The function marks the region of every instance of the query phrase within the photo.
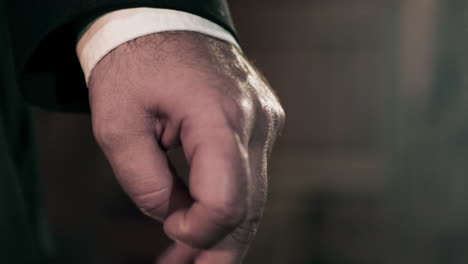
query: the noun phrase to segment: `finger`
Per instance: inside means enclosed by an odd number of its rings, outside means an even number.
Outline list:
[[[170,215],[164,225],[164,229],[170,238],[196,248],[207,248],[219,241],[239,224],[245,216],[247,205],[247,187],[248,175],[247,156],[242,144],[238,135],[232,131],[226,122],[210,119],[197,118],[192,120],[188,119],[182,124],[181,139],[185,154],[190,166],[189,190],[194,202],[191,207],[179,210]]]
[[[200,252],[200,250],[189,247],[183,244],[177,243],[175,243],[170,247],[160,256],[156,262],[158,264],[172,264],[176,263],[179,264],[185,264],[185,263],[189,264],[193,263],[193,262],[196,257]]]
[[[239,225],[220,242],[208,249],[201,251],[196,257],[196,263],[211,264],[223,263],[226,264],[236,264],[241,263],[257,231],[262,214],[266,198],[267,182],[267,145],[265,140],[266,136],[263,136],[261,129],[256,129],[258,139],[251,137],[249,155],[250,173],[251,173],[249,182],[251,186],[255,186],[255,191],[253,191],[249,197],[249,213],[242,223]]]
[[[108,128],[104,127],[99,130],[97,138],[115,174],[123,189],[143,212],[153,218],[161,220],[166,218],[170,210],[175,210],[179,208],[188,206],[191,202],[183,183],[176,177],[171,169],[169,162],[165,154],[161,149],[152,130],[143,129],[148,126],[145,122],[152,122],[138,114],[134,114],[131,123],[124,122],[112,125],[112,131]],[[92,122],[99,126],[99,119]]]
[[[210,250],[202,253],[198,255],[196,259],[196,263],[211,264],[216,264],[220,263],[227,264],[236,264],[240,263],[242,253],[237,252],[237,250],[229,249],[212,249]]]
[[[236,239],[235,240],[231,234],[224,238],[221,242],[208,249],[196,249],[181,243],[176,242],[163,253],[158,259],[156,263],[161,264],[169,264],[176,263],[180,264],[189,263],[218,264],[220,263],[227,264],[235,264],[240,263],[245,255],[247,248],[247,244],[244,243],[246,237],[241,238],[242,241]]]
[[[234,264],[241,263],[246,253],[248,247],[255,235],[260,219],[264,203],[266,187],[266,148],[260,144],[250,149],[249,160],[251,171],[254,175],[252,176],[256,191],[252,198],[250,209],[256,211],[248,216],[244,222],[237,226],[235,230],[231,232],[221,241],[209,249],[198,250],[179,244],[168,249],[160,260],[166,260],[159,263],[192,263],[215,264],[221,263],[226,264]]]

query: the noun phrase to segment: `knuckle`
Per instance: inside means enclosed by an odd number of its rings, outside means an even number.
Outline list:
[[[262,123],[266,124],[269,129],[273,132],[273,135],[276,135],[282,131],[284,126],[285,120],[285,112],[278,100],[274,99],[273,99],[266,103],[262,104],[259,115],[263,117],[263,119]]]
[[[133,199],[135,203],[138,207],[142,213],[152,218],[161,219],[165,217],[167,213],[169,205],[169,200],[168,196],[170,195],[170,188],[162,188],[162,189],[144,194],[140,195],[133,195]]]
[[[169,201],[170,191],[171,191],[169,187],[165,187],[163,188],[151,191],[147,193],[132,196],[134,201],[140,208],[140,209],[144,209],[146,211],[159,211],[164,208],[164,207]]]
[[[116,122],[107,120],[98,120],[93,122],[93,133],[96,140],[102,148],[110,148],[122,144],[124,139],[124,135],[122,127]]]
[[[277,133],[281,133],[282,129],[283,130],[285,122],[285,112],[282,106],[278,103],[276,110],[273,115],[273,126],[276,132]]]
[[[240,124],[244,124],[248,119],[251,112],[252,106],[252,102],[247,98],[241,97],[235,100],[231,98],[223,100],[222,106],[226,117],[231,124],[235,124],[237,126]]]
[[[237,226],[245,219],[246,215],[246,211],[244,207],[236,205],[217,205],[215,206],[209,206],[208,209],[211,214],[213,221],[218,225],[224,228],[229,229],[233,228]]]
[[[259,223],[252,223],[246,222],[241,224],[237,227],[235,231],[229,234],[230,239],[234,241],[237,245],[244,246],[250,244],[251,242],[254,238],[257,232],[257,230]]]
[[[136,203],[139,205],[138,207],[140,211],[144,214],[149,217],[157,220],[161,220],[164,219],[167,213],[167,209],[169,205],[167,200],[159,203]]]

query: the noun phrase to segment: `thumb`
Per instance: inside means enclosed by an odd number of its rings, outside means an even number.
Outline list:
[[[151,217],[160,221],[166,218],[169,213],[183,207],[187,207],[191,202],[185,186],[178,177],[174,174],[166,155],[159,145],[156,139],[155,131],[144,128],[149,127],[156,127],[151,123],[155,121],[146,117],[142,114],[135,113],[131,115],[131,122],[125,122],[125,117],[121,117],[118,122],[112,122],[107,119],[99,119],[97,115],[93,115],[93,128],[96,139],[101,147],[109,162],[117,179],[124,190],[135,203],[142,212]]]

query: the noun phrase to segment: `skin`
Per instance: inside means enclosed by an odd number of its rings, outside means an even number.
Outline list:
[[[94,68],[89,80],[90,98],[94,136],[107,158],[121,186],[143,213],[163,223],[165,233],[175,242],[155,263],[240,264],[258,228],[266,200],[267,188],[267,160],[278,132],[283,128],[284,112],[278,100],[265,80],[246,59],[240,50],[230,44],[201,34],[190,32],[167,32],[144,36],[121,45],[105,56]],[[186,185],[179,177],[167,158],[166,151],[181,146],[190,167],[189,181]]]

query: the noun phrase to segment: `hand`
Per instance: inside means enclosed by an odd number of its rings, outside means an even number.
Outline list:
[[[241,262],[255,234],[260,221],[267,194],[267,159],[275,139],[283,124],[284,113],[277,99],[263,78],[233,45],[197,33],[185,32],[169,32],[148,35],[123,44],[105,56],[96,66],[91,74],[89,83],[94,135],[109,161],[116,176],[123,188],[143,213],[163,222],[166,234],[176,242],[159,258],[158,263],[169,263],[232,264]],[[190,167],[189,180],[187,186],[177,176],[166,156],[166,151],[181,145]]]

